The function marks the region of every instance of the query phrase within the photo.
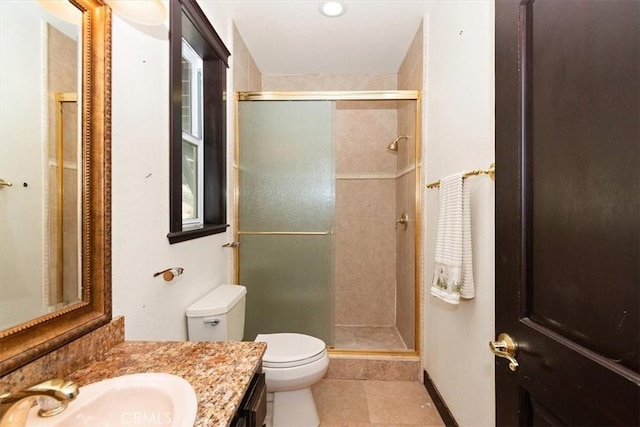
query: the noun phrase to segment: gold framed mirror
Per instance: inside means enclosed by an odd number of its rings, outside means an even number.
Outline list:
[[[79,135],[77,175],[78,179],[78,257],[80,261],[78,267],[81,286],[78,300],[50,313],[24,321],[0,331],[0,377],[73,340],[111,321],[111,165],[110,95],[111,73],[111,10],[100,0],[68,0],[82,15],[80,45],[78,59],[81,81],[78,85],[80,91],[78,106],[80,119],[78,127]]]

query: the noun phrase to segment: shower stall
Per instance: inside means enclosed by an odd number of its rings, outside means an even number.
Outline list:
[[[421,194],[417,182],[420,176],[419,117],[419,93],[414,91],[389,91],[385,92],[255,92],[238,94],[236,155],[237,251],[237,281],[247,287],[245,340],[253,340],[258,333],[297,332],[320,337],[335,351],[356,352],[417,352],[418,320],[418,264]]]

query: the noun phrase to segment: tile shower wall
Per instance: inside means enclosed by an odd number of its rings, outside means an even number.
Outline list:
[[[233,81],[232,83],[234,92],[253,91],[262,91],[262,74],[236,26],[233,24],[233,54],[230,59],[233,61],[232,74]],[[231,184],[228,190],[228,194],[233,195],[239,186],[237,180],[235,160],[236,156],[236,143],[227,145],[227,162],[228,180]],[[237,230],[237,224],[235,220],[237,217],[237,203],[228,203],[228,218],[230,225],[229,231],[234,235]],[[236,283],[238,266],[234,256],[234,251],[227,251],[228,265],[232,266],[229,272],[229,283]]]
[[[415,292],[416,234],[416,222],[411,213],[416,212],[415,198],[416,188],[416,108],[414,102],[400,101],[398,108],[398,135],[408,135],[408,139],[399,145],[397,160],[397,168],[399,176],[396,182],[396,215],[398,219],[403,212],[409,213],[410,221],[406,231],[399,231],[396,235],[396,254],[397,258],[396,269],[397,290],[396,307],[397,316],[396,325],[400,334],[408,348],[417,348],[415,341],[415,317],[416,297]],[[423,29],[421,25],[418,29],[398,72],[398,90],[417,90],[422,91],[423,71]]]
[[[233,83],[234,91],[238,92],[243,91],[260,91],[262,86],[261,80],[262,74],[259,69],[240,34],[234,24],[233,29]]]
[[[395,326],[396,264],[394,227],[396,206],[396,154],[385,149],[396,136],[397,111],[394,103],[347,101],[337,103],[336,123],[336,275],[335,324],[343,325]]]
[[[263,91],[345,91],[368,90],[397,90],[397,74],[336,74],[332,75],[318,74],[310,74],[308,75],[263,75],[262,80]]]
[[[370,325],[393,326],[396,320],[396,256],[394,223],[396,214],[396,154],[387,151],[386,147],[397,135],[397,125],[398,115],[395,103],[387,102],[375,102],[344,101],[336,103],[336,239],[335,324],[340,325]],[[316,91],[397,90],[397,75],[392,74],[376,75],[337,75],[263,76],[263,91]]]

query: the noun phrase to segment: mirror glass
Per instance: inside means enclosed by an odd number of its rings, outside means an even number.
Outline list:
[[[0,2],[0,276],[0,331],[81,302],[81,219],[82,152],[79,142],[81,131],[79,108],[82,92],[82,12],[70,3],[63,1],[4,1]]]

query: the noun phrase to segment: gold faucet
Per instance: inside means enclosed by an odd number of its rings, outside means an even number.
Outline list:
[[[69,402],[75,399],[79,393],[78,387],[75,383],[61,379],[53,379],[26,389],[10,393],[6,393],[0,394],[0,427],[4,427],[25,426],[28,413],[30,409],[37,401],[40,406],[38,416],[47,417],[55,415],[65,410]]]

